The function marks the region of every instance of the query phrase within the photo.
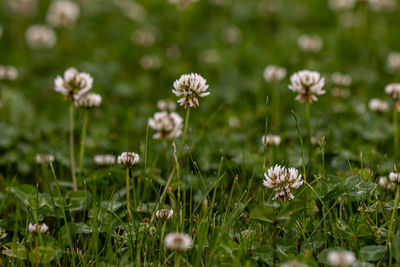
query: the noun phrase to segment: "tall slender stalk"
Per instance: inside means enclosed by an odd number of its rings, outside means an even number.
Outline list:
[[[266,156],[267,150],[267,144],[266,140],[269,130],[269,99],[267,95],[266,99],[265,114],[265,122],[264,135],[263,146],[264,144],[263,151],[264,156],[263,163],[263,170],[265,173],[266,169],[266,162],[267,154]]]
[[[278,222],[276,221],[274,221],[273,224],[273,266],[276,267],[277,257],[277,226]]]
[[[129,172],[130,174],[130,168],[126,168],[126,195],[127,209],[130,221],[133,222],[133,219],[130,208],[130,187],[129,183],[130,177]]]
[[[386,246],[389,251],[389,266],[391,266],[392,260],[392,251],[390,245],[392,233],[393,229],[395,231],[393,228],[393,224],[395,220],[395,216],[399,202],[400,196],[400,185],[397,185],[395,200],[394,204],[391,218],[389,227],[387,240],[386,245]]]
[[[398,155],[399,140],[398,139],[398,116],[397,105],[398,103],[396,102],[393,108],[393,122],[394,140],[394,150],[395,148],[394,155],[395,159],[397,159]]]
[[[183,152],[185,144],[187,133],[188,124],[190,116],[190,108],[191,107],[187,108],[186,113],[184,129],[183,137],[181,147],[178,155],[178,159],[180,158]]]
[[[88,119],[88,111],[86,108],[84,111],[83,118],[83,122],[81,134],[80,144],[79,163],[79,172],[78,172],[80,181],[82,178],[82,174],[83,162],[85,150],[85,142],[87,129]]]
[[[71,171],[73,186],[73,190],[76,192],[78,189],[78,185],[76,175],[75,163],[74,146],[74,104],[71,100],[69,112],[69,135],[70,157]]]
[[[307,143],[308,161],[308,165],[307,163],[308,170],[307,170],[309,175],[311,174],[312,164],[312,146],[311,141],[312,137],[311,128],[310,109],[310,104],[307,100],[306,102],[306,108],[305,106],[306,111],[306,115],[307,131]]]
[[[39,244],[38,240],[38,236],[36,234],[35,237],[35,267],[38,267],[39,265],[38,249]]]

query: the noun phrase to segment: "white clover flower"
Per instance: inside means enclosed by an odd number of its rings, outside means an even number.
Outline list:
[[[37,154],[35,158],[36,159],[36,163],[39,164],[43,165],[48,164],[54,162],[55,158],[54,155],[50,154]]]
[[[354,8],[355,5],[357,0],[329,0],[329,6],[332,10],[336,11],[340,11],[349,10],[353,8]]]
[[[386,94],[390,95],[393,99],[394,100],[396,101],[400,99],[400,83],[391,83],[393,84],[388,84],[385,88],[385,90]]]
[[[334,87],[331,92],[332,96],[343,98],[345,99],[350,97],[350,93],[351,94],[349,89],[345,88]]]
[[[206,49],[204,50],[199,52],[198,57],[198,61],[204,64],[210,64],[210,65],[218,63],[220,61],[220,57],[219,52],[215,49]]]
[[[64,73],[63,78],[58,75],[54,82],[55,86],[55,91],[56,91],[64,95],[68,98],[75,100],[79,99],[82,95],[86,94],[92,87],[93,83],[93,78],[87,73],[82,72],[78,72],[75,68],[68,68]]]
[[[264,179],[263,185],[269,188],[275,188],[276,193],[274,199],[280,198],[282,200],[286,202],[288,200],[294,199],[294,195],[291,193],[290,188],[298,189],[303,183],[302,174],[298,174],[298,170],[294,168],[287,169],[282,166],[277,165],[268,169],[268,173],[264,173],[265,181]]]
[[[395,188],[394,184],[389,180],[385,177],[379,177],[379,181],[378,182],[381,187],[386,190],[394,190]]]
[[[400,183],[400,173],[391,172],[389,176],[390,179],[392,183],[397,184],[395,185],[399,185]]]
[[[288,88],[293,91],[298,93],[297,100],[301,102],[308,101],[311,103],[318,100],[317,95],[322,95],[326,93],[323,89],[325,82],[324,77],[321,77],[320,73],[315,71],[303,70],[293,74],[290,78],[291,84]]]
[[[396,0],[368,0],[369,6],[372,11],[378,11],[376,12],[383,11],[394,11],[397,7],[397,5]]]
[[[400,72],[400,53],[398,52],[391,52],[388,54],[387,61],[387,67],[390,72]]]
[[[94,162],[98,165],[102,166],[113,165],[115,162],[115,156],[110,154],[106,154],[102,155],[96,155],[94,158]]]
[[[8,3],[12,11],[19,14],[19,15],[26,16],[32,15],[36,10],[37,8],[37,0],[9,0]]]
[[[280,82],[286,75],[286,70],[285,68],[273,65],[269,65],[264,69],[263,76],[263,77],[265,81],[271,83],[276,82]]]
[[[74,102],[74,103],[76,107],[87,108],[99,107],[102,101],[102,97],[98,94],[94,93],[88,93],[81,96],[77,99]]]
[[[268,134],[267,136],[263,135],[261,140],[264,145],[269,145],[278,146],[281,142],[281,137],[278,135]]]
[[[334,84],[340,86],[346,86],[344,87],[350,86],[352,82],[352,78],[351,76],[347,74],[343,74],[338,72],[334,72],[331,76],[331,79]]]
[[[130,168],[139,163],[140,158],[138,154],[133,152],[124,152],[119,156],[118,157],[118,164],[125,166]]]
[[[168,220],[172,218],[174,213],[172,209],[161,209],[156,212],[156,217],[162,220]]]
[[[57,38],[55,31],[51,28],[45,25],[31,25],[27,30],[25,34],[26,41],[30,49],[47,49],[52,48],[56,44]]]
[[[188,8],[190,5],[195,3],[199,1],[200,0],[168,0],[169,3],[174,4],[178,4],[182,7],[184,8]]]
[[[176,108],[176,103],[174,101],[168,100],[159,100],[157,103],[158,110],[159,109],[163,111],[174,111]]]
[[[190,107],[194,107],[199,106],[198,97],[204,97],[209,95],[211,93],[207,92],[208,86],[205,79],[199,74],[192,73],[190,74],[184,74],[177,80],[173,83],[174,89],[172,91],[176,96],[181,97],[178,101],[179,105],[184,105],[185,109],[189,105]]]
[[[157,131],[153,136],[154,139],[158,139],[167,138],[172,139],[178,137],[182,134],[183,120],[177,113],[173,112],[169,114],[165,111],[160,112],[156,112],[153,117],[149,119],[149,125],[153,130]]]
[[[379,113],[383,113],[388,111],[389,109],[389,105],[387,101],[385,101],[378,99],[371,99],[369,102],[368,106],[371,111]]]
[[[140,59],[140,65],[143,69],[148,70],[155,70],[160,68],[162,64],[162,62],[161,58],[155,55],[143,55]]]
[[[13,66],[1,66],[0,64],[0,80],[7,80],[12,81],[17,79],[18,77],[18,70]]]
[[[330,264],[331,265],[337,267],[348,267],[352,265],[356,260],[355,254],[353,252],[347,251],[332,251],[328,253],[327,258],[327,259]]]
[[[309,266],[305,264],[304,263],[293,260],[294,261],[288,261],[281,264],[280,263],[280,267],[305,267]]]
[[[129,0],[115,0],[115,4],[119,7],[123,15],[130,19],[134,21],[140,22],[146,19],[147,13],[145,8],[136,2]]]
[[[46,233],[49,229],[49,227],[45,224],[44,223],[39,225],[39,226],[36,224],[29,223],[28,228],[28,229],[30,232],[35,234],[40,232],[41,234]]]
[[[302,35],[298,38],[297,42],[300,49],[306,52],[308,52],[317,53],[321,51],[323,44],[321,37],[320,37],[317,35]]]
[[[80,10],[79,5],[74,2],[67,0],[57,0],[52,2],[47,13],[47,22],[51,25],[55,27],[70,27],[74,25],[77,20],[79,16]]]
[[[191,239],[189,235],[185,233],[170,233],[166,235],[164,242],[166,248],[171,250],[184,251],[188,250],[191,247],[192,243]]]
[[[137,29],[132,33],[131,37],[132,41],[136,44],[145,47],[149,47],[155,44],[157,39],[157,38],[155,30],[151,29]]]
[[[241,29],[235,26],[227,26],[229,27],[225,27],[222,32],[222,36],[225,42],[232,45],[236,45],[241,43],[243,39]]]

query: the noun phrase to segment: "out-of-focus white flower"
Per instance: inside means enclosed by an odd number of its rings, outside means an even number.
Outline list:
[[[80,10],[79,5],[74,2],[67,0],[54,0],[51,4],[47,13],[47,22],[51,25],[55,27],[69,27],[73,26],[76,22],[79,16]]]
[[[83,95],[87,93],[92,87],[93,83],[93,78],[87,73],[82,72],[78,72],[75,68],[68,68],[64,73],[63,79],[61,76],[57,76],[54,82],[55,86],[55,91],[60,93],[73,100],[77,100]]]
[[[328,253],[327,258],[327,259],[330,264],[331,265],[337,267],[348,267],[352,265],[356,260],[355,254],[353,252],[347,251],[332,251]]]
[[[385,88],[385,90],[386,94],[390,95],[393,99],[394,100],[396,101],[400,99],[400,83],[391,83],[393,84],[388,84]]]
[[[269,145],[278,146],[281,142],[281,137],[278,135],[268,134],[265,138],[265,135],[262,136],[262,140],[261,140],[264,145]]]
[[[35,234],[40,232],[41,234],[46,233],[49,229],[49,227],[45,224],[44,223],[39,225],[39,226],[36,224],[29,223],[28,228],[28,229],[30,232]]]
[[[312,145],[313,145],[317,146],[321,144],[325,144],[325,137],[323,136],[316,135],[318,136],[312,136],[310,141]]]
[[[280,82],[286,75],[286,69],[282,67],[273,65],[269,65],[264,69],[263,76],[265,81],[270,83],[275,82]]]
[[[8,3],[13,12],[18,13],[18,14],[23,16],[27,16],[31,15],[36,12],[37,6],[37,0],[9,0]]]
[[[141,22],[142,21],[146,18],[147,14],[145,8],[136,2],[131,0],[116,0],[115,3],[120,9],[123,14],[123,15],[132,20],[135,21]]]
[[[144,47],[149,47],[155,44],[156,42],[157,37],[155,31],[152,29],[137,29],[132,33],[131,38],[134,43]]]
[[[119,156],[118,157],[118,164],[125,166],[130,168],[139,163],[140,158],[138,154],[133,152],[124,152]]]
[[[320,51],[321,51],[323,44],[322,39],[317,35],[301,35],[297,40],[299,48],[304,51],[308,52],[317,53]]]
[[[400,183],[400,173],[395,172],[391,172],[389,176],[390,179],[392,183],[397,184],[395,185],[399,185]]]
[[[388,190],[394,190],[395,188],[394,184],[389,180],[385,177],[379,177],[379,184],[383,189]]]
[[[169,45],[166,49],[166,56],[170,59],[175,61],[179,59],[181,55],[181,51],[178,45],[172,44],[173,45]]]
[[[54,162],[55,159],[53,155],[49,154],[37,154],[35,158],[36,159],[36,163],[39,164],[43,165],[48,164]]]
[[[140,65],[143,69],[148,70],[153,70],[158,69],[161,67],[162,63],[162,61],[160,57],[153,55],[145,55],[140,58]]]
[[[166,248],[171,250],[184,251],[188,250],[191,247],[192,243],[191,239],[189,235],[185,233],[170,233],[166,235],[164,242]]]
[[[173,85],[174,89],[172,91],[176,96],[181,97],[178,101],[179,105],[184,105],[185,109],[187,106],[194,107],[199,106],[198,97],[204,97],[209,95],[211,93],[207,92],[208,86],[205,79],[201,75],[193,73],[188,74],[183,74],[179,79],[175,81]]]
[[[172,218],[174,213],[172,209],[161,209],[156,212],[156,217],[162,220],[168,220]]]
[[[159,100],[157,103],[158,110],[159,109],[163,111],[174,111],[176,108],[176,103],[174,101],[168,100]]]
[[[88,93],[81,96],[77,99],[74,102],[74,103],[76,107],[87,108],[99,107],[102,101],[102,97],[98,94],[94,93]]]
[[[228,123],[231,128],[239,128],[241,124],[240,119],[235,116],[230,116],[228,120]]]
[[[263,185],[269,188],[275,188],[276,193],[274,199],[279,198],[286,202],[287,200],[294,199],[294,195],[291,193],[290,188],[298,189],[303,183],[302,174],[298,174],[298,170],[294,168],[287,168],[279,165],[275,165],[275,167],[268,168],[268,173],[264,173],[265,181],[264,179]]]
[[[207,49],[202,51],[198,54],[198,58],[199,62],[206,64],[215,64],[219,62],[220,60],[219,52],[215,49]]]
[[[378,99],[371,99],[368,105],[370,110],[374,112],[380,113],[387,112],[389,109],[389,105],[387,101],[385,101]]]
[[[356,12],[347,11],[349,12],[344,12],[340,14],[339,13],[338,19],[339,25],[344,28],[352,28],[358,26],[360,23],[360,18],[354,13]]]
[[[25,34],[26,41],[28,45],[31,49],[45,49],[52,48],[56,44],[57,38],[55,31],[51,28],[45,25],[31,25],[27,30]]]
[[[174,4],[178,4],[182,7],[184,8],[188,8],[191,4],[198,2],[200,0],[168,0],[169,3]]]
[[[338,72],[334,72],[331,76],[331,79],[334,84],[340,86],[346,86],[344,87],[350,86],[352,82],[352,78],[351,76],[347,74],[343,74]]]
[[[98,165],[102,166],[113,165],[115,162],[115,156],[110,154],[106,154],[102,155],[96,155],[94,158],[94,162]]]
[[[1,66],[0,64],[0,80],[8,80],[12,81],[17,79],[18,77],[18,70],[13,66]]]
[[[397,7],[397,5],[396,0],[368,0],[369,6],[372,11],[394,11]]]
[[[225,42],[232,45],[236,45],[241,43],[243,38],[242,35],[241,29],[235,26],[227,26],[229,27],[225,27],[222,32],[222,37]]]
[[[317,95],[322,95],[326,93],[323,89],[325,82],[324,77],[321,77],[320,73],[315,71],[303,70],[293,74],[290,78],[291,82],[291,85],[289,85],[289,89],[293,91],[298,93],[297,100],[301,102],[308,101],[311,103],[318,100]]]
[[[332,96],[343,98],[346,99],[344,98],[349,98],[350,96],[350,90],[346,88],[344,88],[334,87],[331,92]]]
[[[398,52],[391,52],[388,54],[387,61],[387,66],[389,71],[392,72],[400,72],[400,53]]]
[[[178,137],[182,134],[183,120],[177,113],[173,112],[169,114],[165,111],[160,112],[156,112],[153,117],[149,119],[149,125],[153,130],[158,131],[152,137],[156,139],[168,138],[170,139]]]
[[[288,261],[281,264],[280,263],[280,267],[305,267],[309,266],[305,264],[304,263],[293,260],[294,261]]]
[[[354,8],[355,5],[357,0],[329,0],[329,6],[332,10],[337,11],[349,10],[353,8]]]

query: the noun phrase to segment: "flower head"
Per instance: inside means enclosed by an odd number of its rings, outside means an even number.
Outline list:
[[[174,111],[176,108],[176,103],[174,101],[168,100],[159,100],[157,103],[158,110],[159,109],[163,111]]]
[[[49,8],[47,15],[47,20],[49,24],[55,27],[71,27],[77,20],[79,16],[80,10],[79,5],[74,2],[67,0],[57,0],[52,2]]]
[[[92,87],[93,83],[93,78],[88,73],[80,72],[74,68],[68,68],[64,73],[63,77],[59,76],[58,75],[54,82],[55,86],[55,91],[60,93],[73,100],[77,100],[83,95],[87,93]]]
[[[98,94],[94,93],[88,93],[81,96],[77,99],[74,102],[74,103],[76,107],[87,108],[99,107],[102,101],[102,97]]]
[[[348,10],[352,9],[355,5],[357,0],[329,0],[329,6],[332,10],[337,11],[341,11]]]
[[[393,183],[385,177],[379,177],[379,181],[378,182],[381,187],[386,190],[394,190],[395,188]]]
[[[397,8],[397,4],[396,0],[368,0],[369,6],[372,11],[393,11]]]
[[[286,75],[286,70],[285,68],[273,65],[269,65],[264,69],[263,76],[265,81],[270,83],[274,82],[278,82],[282,80]]]
[[[344,87],[350,86],[352,82],[352,78],[350,75],[337,72],[335,72],[331,75],[331,79],[334,84],[340,86],[346,86]]]
[[[294,199],[294,195],[291,193],[290,188],[298,189],[303,183],[302,174],[298,174],[298,170],[294,168],[286,168],[278,165],[274,165],[276,166],[268,169],[268,173],[264,173],[265,179],[263,185],[269,188],[275,188],[276,192],[274,199],[278,198],[282,199],[286,202],[287,200]]]
[[[56,44],[57,38],[55,31],[49,27],[45,25],[31,25],[27,30],[25,34],[26,41],[28,45],[31,49],[47,49],[52,48]]]
[[[281,264],[280,267],[307,267],[307,265],[301,262],[299,262],[294,260],[292,261],[288,261]]]
[[[189,249],[191,247],[192,243],[191,239],[189,235],[185,233],[169,233],[165,238],[164,243],[166,248],[172,250],[185,251]]]
[[[370,110],[374,112],[381,113],[387,112],[389,109],[389,105],[387,101],[385,101],[378,99],[371,99],[368,105]]]
[[[390,179],[392,183],[397,184],[395,185],[399,185],[400,183],[400,173],[395,172],[391,172],[389,176]]]
[[[112,165],[115,163],[115,156],[113,155],[107,154],[103,154],[105,155],[97,155],[94,157],[94,161],[96,164],[101,166]]]
[[[338,267],[346,267],[350,266],[355,262],[356,258],[354,253],[349,251],[332,251],[328,253],[327,258],[328,262],[333,266]]]
[[[385,89],[386,94],[390,95],[393,99],[394,100],[396,101],[400,99],[400,83],[391,83],[386,86]]]
[[[149,126],[154,130],[158,132],[153,135],[153,138],[157,139],[168,138],[170,139],[178,137],[182,134],[183,123],[183,119],[175,112],[169,113],[165,111],[160,112],[156,112],[153,117],[149,119]]]
[[[137,153],[131,152],[124,152],[119,156],[118,157],[118,164],[128,167],[132,167],[138,163],[140,159],[139,155]]]
[[[306,52],[318,53],[322,48],[323,45],[322,40],[318,35],[301,35],[298,39],[297,41],[300,48],[302,50]]]
[[[43,165],[48,164],[54,162],[55,159],[53,155],[49,154],[37,154],[36,157],[36,163],[39,164]]]
[[[390,72],[400,72],[400,53],[398,52],[390,52],[387,58],[387,67]]]
[[[20,14],[18,15],[27,16],[31,15],[36,12],[37,6],[37,0],[9,0],[8,3],[13,12]]]
[[[320,73],[315,71],[303,70],[293,74],[290,78],[291,82],[289,89],[293,91],[298,93],[298,96],[295,98],[301,102],[308,101],[311,103],[318,100],[317,95],[322,95],[326,93],[323,89],[325,82],[324,77],[321,77]]]
[[[186,109],[187,106],[194,107],[199,106],[198,97],[204,97],[209,95],[211,93],[207,92],[208,86],[205,79],[199,74],[192,73],[190,74],[186,74],[182,75],[179,79],[175,81],[173,85],[174,89],[172,91],[176,96],[181,97],[178,101],[179,105],[184,105]]]
[[[43,233],[42,234],[47,232],[49,228],[46,224],[43,224],[45,223],[39,225],[30,223],[29,222],[28,229],[30,232],[35,234],[41,232],[39,233]]]
[[[168,220],[172,218],[174,213],[172,209],[171,210],[169,209],[161,209],[156,212],[156,217],[162,220]]]
[[[0,80],[8,80],[12,81],[17,79],[18,77],[18,70],[13,66],[1,66],[0,64]]]
[[[264,145],[270,145],[277,146],[279,145],[281,141],[281,137],[278,135],[268,134],[265,138],[265,135],[262,136],[262,140],[261,140]]]

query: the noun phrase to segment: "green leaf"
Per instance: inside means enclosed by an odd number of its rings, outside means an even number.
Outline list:
[[[376,246],[372,245],[370,246],[366,246],[361,248],[359,252],[359,259],[367,261],[377,261],[382,257],[386,250],[386,247],[384,246]]]

